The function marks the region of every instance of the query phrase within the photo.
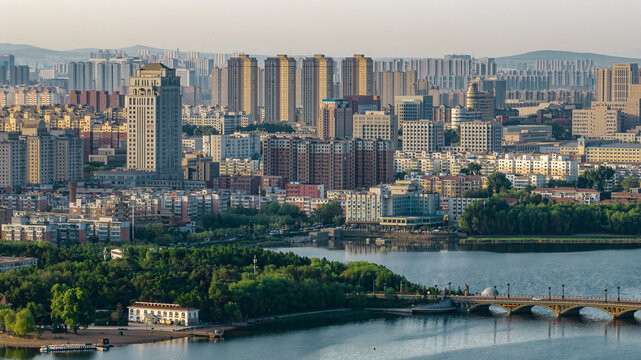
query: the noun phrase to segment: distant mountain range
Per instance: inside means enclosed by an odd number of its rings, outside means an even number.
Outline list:
[[[61,51],[42,48],[30,45],[5,43],[0,43],[0,54],[11,54],[15,55],[17,63],[24,64],[50,64],[55,62],[68,61],[77,61],[86,60],[90,52],[95,52],[100,49],[94,48],[88,48],[67,50]],[[552,59],[568,60],[583,59],[592,59],[597,66],[610,66],[615,63],[626,63],[631,62],[641,64],[641,59],[635,58],[623,57],[592,53],[581,53],[565,51],[541,50],[510,56],[494,57],[499,67],[513,67],[518,63],[527,63],[530,65],[534,64],[537,60]],[[124,50],[129,56],[134,56],[138,54],[140,50],[146,50],[153,54],[161,54],[166,50],[142,45],[135,45],[133,46],[117,49]],[[255,55],[260,60],[266,57],[263,55]],[[203,53],[203,56],[212,55],[209,53]],[[630,53],[637,53],[636,50]]]
[[[551,60],[555,59],[562,60],[590,59],[598,66],[610,66],[616,63],[637,63],[641,64],[641,59],[606,55],[593,53],[581,53],[565,51],[545,50],[534,51],[516,55],[501,57],[496,57],[495,60],[499,67],[511,67],[508,65],[513,65],[518,62],[525,62],[529,64],[533,64],[538,60]]]

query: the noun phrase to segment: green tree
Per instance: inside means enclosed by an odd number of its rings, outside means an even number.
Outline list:
[[[603,192],[608,181],[614,177],[614,170],[611,168],[603,166],[599,166],[597,169],[593,169],[587,170],[582,174],[578,178],[577,183],[577,187],[582,188],[586,188],[595,189],[601,192]]]
[[[460,172],[465,175],[477,175],[477,176],[481,174],[482,167],[481,164],[469,162],[465,167],[461,168]]]
[[[8,327],[6,322],[8,318],[10,321],[13,318],[9,317],[9,318],[7,316],[12,310],[8,308],[3,308],[1,309],[0,310],[0,325],[2,328],[2,330],[3,332],[9,330],[9,325]]]
[[[322,224],[331,224],[339,226],[345,221],[344,216],[344,212],[340,204],[334,201],[331,201],[327,203],[320,206],[316,209],[314,213],[314,217],[316,221]]]
[[[10,309],[3,309],[7,311],[4,312],[3,325],[5,329],[6,330],[10,330],[12,331],[15,324],[16,318],[16,312]]]
[[[35,320],[33,315],[29,309],[26,308],[21,310],[17,313],[15,317],[15,321],[12,327],[12,329],[15,335],[20,337],[24,337],[28,335],[28,333],[35,330]]]
[[[75,334],[80,326],[88,326],[93,320],[95,311],[88,293],[84,290],[78,287],[70,288],[56,283],[51,289],[52,296],[51,307],[51,315],[52,323],[55,327],[59,327],[63,324],[71,328]]]
[[[499,193],[504,191],[508,191],[512,186],[511,182],[509,181],[504,173],[496,172],[488,176],[487,185],[488,189],[491,189],[495,193]]]
[[[639,178],[632,176],[627,176],[623,179],[622,179],[620,184],[622,188],[626,191],[629,191],[630,188],[637,188],[640,186],[640,182]]]
[[[460,139],[460,138],[459,134],[457,130],[449,129],[444,131],[444,142],[446,146],[452,146],[450,145],[455,144],[459,143]]]

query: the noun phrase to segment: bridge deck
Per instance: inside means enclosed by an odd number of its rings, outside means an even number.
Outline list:
[[[641,309],[641,301],[608,299],[600,298],[584,298],[538,297],[498,296],[494,297],[472,296],[452,296],[450,297],[454,302],[463,303],[488,304],[495,304],[499,303],[503,304],[526,305],[546,305],[550,306],[558,305],[596,307],[612,307],[637,308]]]

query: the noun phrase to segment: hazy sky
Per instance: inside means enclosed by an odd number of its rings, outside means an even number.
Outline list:
[[[476,56],[499,56],[546,49],[626,55],[641,54],[641,0],[438,0],[199,0],[3,0],[0,7],[0,42],[22,43],[60,50],[89,47],[114,48],[142,44],[155,47],[216,52],[244,52],[269,55],[278,53],[299,54],[324,53],[335,56],[364,53],[370,56],[439,56],[449,53],[464,53]]]

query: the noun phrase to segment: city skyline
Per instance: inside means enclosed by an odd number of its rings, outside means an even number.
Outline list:
[[[65,14],[70,21],[60,22],[47,11],[31,10],[45,7],[42,0],[7,3],[0,24],[0,32],[7,35],[4,41],[16,44],[32,44],[39,47],[62,50],[92,47],[115,48],[136,44],[166,49],[182,49],[209,52],[265,54],[285,53],[301,55],[321,52],[331,56],[349,56],[354,53],[364,53],[372,57],[412,57],[439,56],[450,53],[468,53],[478,57],[510,55],[529,51],[554,49],[581,52],[594,52],[622,56],[641,56],[641,49],[630,40],[641,38],[641,28],[635,25],[634,15],[640,11],[639,3],[631,0],[617,2],[617,18],[602,17],[602,4],[596,1],[539,1],[534,7],[503,0],[495,0],[481,4],[461,0],[438,4],[406,0],[390,5],[381,1],[339,3],[333,0],[313,8],[306,4],[282,0],[269,3],[251,2],[250,6],[240,7],[229,1],[206,3],[194,0],[178,3],[165,1],[150,2],[127,3],[117,0],[108,8],[101,10],[101,16],[91,16],[92,5],[73,0],[57,4],[57,12]],[[175,21],[167,26],[141,27],[136,14],[142,12],[155,16],[171,13]],[[254,25],[244,27],[236,26],[239,19]],[[524,14],[530,19],[540,20],[524,25]],[[75,33],[73,37],[59,36],[65,33]],[[30,23],[38,23],[38,27],[23,26]],[[41,32],[43,26],[55,31]],[[328,23],[335,24],[331,30],[326,29]],[[584,26],[597,23],[602,26]]]

